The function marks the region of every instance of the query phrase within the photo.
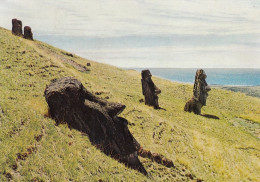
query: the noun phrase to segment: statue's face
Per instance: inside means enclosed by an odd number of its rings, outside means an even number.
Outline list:
[[[207,77],[207,75],[206,74],[202,74],[201,77],[202,79],[206,79]]]
[[[143,70],[142,72],[143,78],[145,78],[150,79],[152,76],[149,70]]]
[[[204,78],[204,81],[207,77],[207,76],[204,70],[201,69],[197,70],[196,76],[197,74],[198,78],[199,79],[203,80]]]

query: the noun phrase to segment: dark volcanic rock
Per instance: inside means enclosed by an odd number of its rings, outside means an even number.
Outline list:
[[[208,94],[208,93],[211,89],[208,85],[205,79],[206,79],[207,76],[204,70],[202,69],[198,69],[196,73],[194,85],[193,92],[193,96],[186,104],[184,108],[184,111],[190,112],[194,112],[196,114],[201,114],[201,110],[202,106],[206,106],[206,101]]]
[[[12,19],[12,33],[15,35],[19,36],[23,36],[22,31],[22,21],[16,19]]]
[[[70,127],[86,133],[89,137],[92,143],[106,154],[111,156],[126,164],[130,167],[136,169],[145,174],[148,174],[138,159],[138,151],[140,147],[139,143],[135,139],[130,132],[127,126],[128,123],[126,119],[116,116],[125,109],[125,105],[117,103],[111,103],[104,100],[87,91],[79,81],[73,78],[63,78],[61,79],[52,81],[50,85],[46,87],[44,94],[49,107],[49,113],[51,117],[55,119],[57,124],[62,123],[67,123]]]
[[[158,102],[158,97],[157,95],[161,93],[161,90],[158,88],[156,86],[153,82],[151,78],[152,76],[149,70],[143,70],[141,74],[142,76],[141,83],[142,81],[142,86],[143,94],[145,98],[145,105],[153,106],[155,109],[159,109],[160,108]]]
[[[31,30],[31,27],[27,26],[25,26],[24,29],[24,36],[22,36],[26,39],[33,40],[33,34]]]
[[[66,53],[67,56],[74,57],[73,54],[69,53]]]
[[[138,152],[138,155],[144,158],[148,158],[157,163],[165,166],[169,168],[171,167],[175,167],[172,160],[168,159],[164,156],[160,154],[156,153],[152,153],[151,151],[143,149],[141,146]]]

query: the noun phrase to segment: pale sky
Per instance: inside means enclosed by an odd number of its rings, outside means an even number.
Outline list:
[[[11,18],[17,18],[23,21],[23,25],[31,26],[35,38],[61,48],[78,54],[86,58],[122,67],[194,67],[209,68],[213,67],[248,68],[260,68],[260,0],[254,0],[135,0],[61,0],[57,1],[49,0],[0,0],[0,26],[11,30]]]

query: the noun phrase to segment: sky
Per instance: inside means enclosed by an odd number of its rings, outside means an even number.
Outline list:
[[[89,59],[121,67],[145,67],[149,68],[153,67],[194,68],[260,68],[260,0],[254,0],[135,0],[61,0],[57,1],[49,0],[0,0],[0,26],[11,30],[11,19],[16,18],[22,20],[24,26],[27,25],[31,26],[35,38],[39,40],[69,51]]]

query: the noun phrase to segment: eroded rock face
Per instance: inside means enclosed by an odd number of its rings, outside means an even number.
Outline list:
[[[194,85],[193,92],[193,96],[186,104],[184,108],[184,111],[193,112],[196,114],[201,114],[201,110],[202,106],[206,106],[206,100],[208,96],[208,93],[211,89],[208,85],[206,81],[206,78],[207,76],[204,70],[202,69],[198,69],[196,73]]]
[[[31,27],[27,26],[25,26],[24,29],[24,36],[22,36],[26,39],[33,40],[33,34],[31,30]]]
[[[140,147],[139,143],[135,139],[130,132],[128,128],[128,124],[127,120],[117,116],[125,109],[125,105],[118,103],[111,103],[97,97],[85,89],[85,87],[76,79],[67,77],[52,81],[52,83],[46,87],[44,94],[49,107],[49,113],[51,117],[55,119],[57,124],[62,123],[67,123],[70,127],[86,133],[89,136],[91,143],[97,147],[105,153],[113,157],[126,164],[130,167],[136,169],[145,174],[148,174],[138,159],[138,151]]]
[[[22,21],[21,20],[13,19],[12,20],[12,33],[15,35],[19,36],[23,36],[22,29]]]
[[[142,86],[143,94],[145,98],[145,104],[151,106],[152,106],[156,109],[158,109],[160,108],[158,102],[158,97],[157,95],[161,93],[161,90],[158,88],[156,86],[153,82],[151,78],[152,76],[149,70],[143,70],[141,74],[142,76],[141,83],[142,81]]]

